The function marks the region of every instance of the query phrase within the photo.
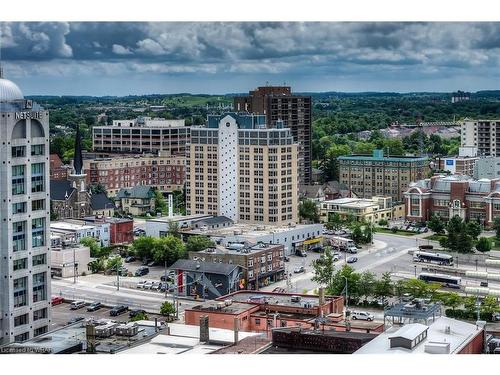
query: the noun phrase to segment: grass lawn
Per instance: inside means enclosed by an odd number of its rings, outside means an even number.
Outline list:
[[[376,227],[374,230],[375,232],[382,233],[398,235],[409,236],[413,236],[417,234],[419,233],[401,230],[398,229],[395,233],[393,230],[386,228],[380,227]]]

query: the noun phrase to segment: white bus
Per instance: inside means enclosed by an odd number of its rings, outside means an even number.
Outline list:
[[[419,262],[436,263],[440,265],[453,266],[453,256],[448,254],[434,253],[419,251],[415,251],[413,255],[413,262]]]
[[[461,285],[461,278],[459,277],[440,274],[424,273],[420,273],[418,277],[418,279],[419,279],[426,282],[432,282],[439,283],[444,286],[447,287],[451,288],[460,289]]]

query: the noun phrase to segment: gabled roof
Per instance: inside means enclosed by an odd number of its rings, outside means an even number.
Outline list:
[[[202,262],[191,260],[183,259],[179,259],[169,268],[175,270],[191,271],[227,275],[231,274],[239,266],[232,264],[218,263],[206,262]]]
[[[131,188],[124,188],[120,189],[116,195],[116,198],[120,199],[125,198],[134,198],[145,199],[152,198],[154,195],[153,188],[149,186],[138,185]]]
[[[114,209],[115,207],[114,202],[109,199],[105,193],[97,193],[91,195],[91,199],[90,204],[93,210],[97,210],[113,208]]]
[[[72,187],[71,182],[66,180],[50,180],[50,200],[67,200],[76,189]]]

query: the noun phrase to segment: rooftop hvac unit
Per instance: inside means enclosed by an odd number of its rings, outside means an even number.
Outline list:
[[[425,353],[434,354],[450,354],[450,343],[446,342],[429,342],[425,344],[424,349]]]
[[[217,302],[216,308],[217,310],[221,310],[226,306],[224,302],[219,302],[218,304]]]
[[[233,304],[231,303],[234,302],[230,299],[226,299],[224,302],[225,306],[229,306]]]

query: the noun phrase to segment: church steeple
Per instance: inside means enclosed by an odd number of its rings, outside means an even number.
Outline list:
[[[75,175],[82,175],[83,161],[81,145],[81,136],[79,126],[78,124],[76,127],[75,145],[74,156],[74,161],[73,166]]]

